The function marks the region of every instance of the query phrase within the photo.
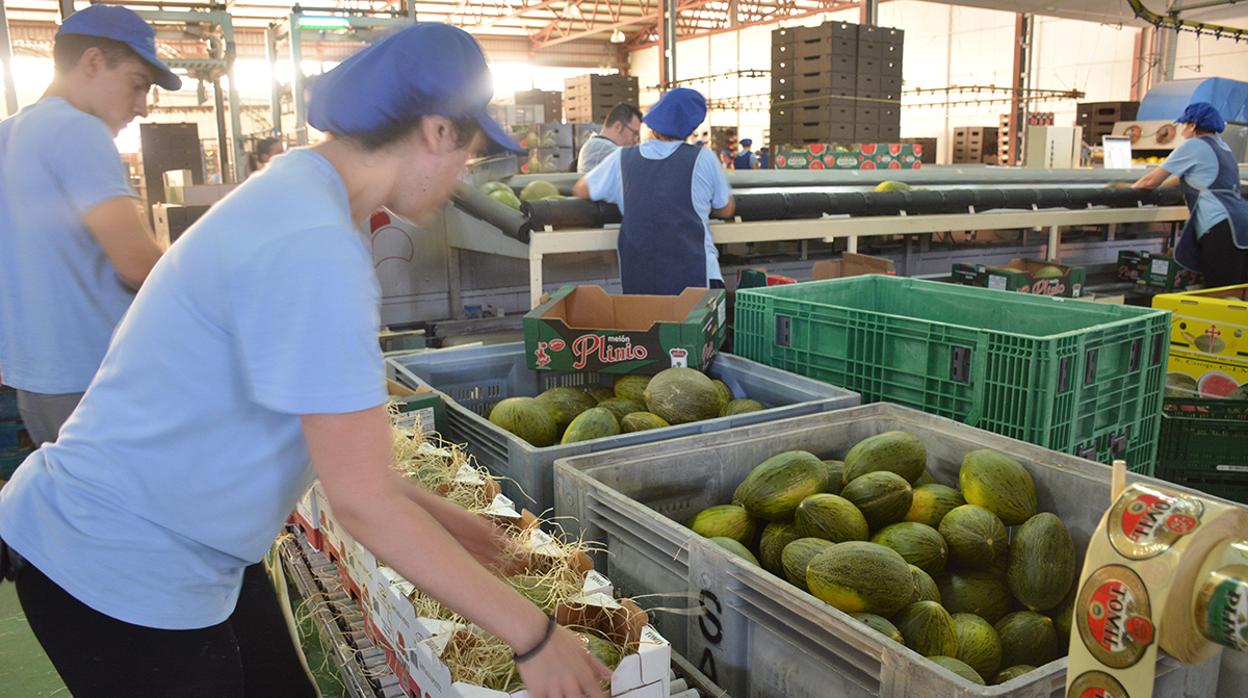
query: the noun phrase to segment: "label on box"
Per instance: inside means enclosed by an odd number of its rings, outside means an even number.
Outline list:
[[[999,290],[1007,290],[1008,281],[1007,277],[998,275],[990,275],[988,278],[988,288]]]
[[[1152,259],[1150,267],[1150,273],[1164,276],[1168,273],[1170,265],[1170,260],[1163,258],[1161,259]]]
[[[428,435],[434,431],[435,417],[435,413],[433,407],[427,407],[401,413],[394,418],[394,425],[402,429],[406,429],[418,431],[423,434]]]

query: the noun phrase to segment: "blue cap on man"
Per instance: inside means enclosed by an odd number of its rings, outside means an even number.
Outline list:
[[[74,13],[62,23],[57,35],[81,35],[98,37],[124,43],[145,62],[156,70],[155,84],[169,90],[179,90],[183,82],[156,55],[155,32],[138,14],[126,8],[113,5],[93,5]]]
[[[752,146],[753,141],[749,138],[744,138],[739,141],[740,145],[747,148]]]
[[[473,37],[459,28],[440,23],[422,23],[398,31],[356,53],[320,77],[313,88],[308,107],[308,123],[321,131],[340,134],[375,132],[418,116],[441,116],[449,118],[470,118],[476,121],[491,143],[491,151],[525,152],[486,111],[493,94],[492,79],[481,48]]]
[[[664,94],[643,118],[643,122],[654,131],[668,137],[683,139],[688,137],[706,117],[707,109],[705,98],[698,91],[688,88],[676,88]]]
[[[1225,119],[1211,103],[1205,102],[1195,102],[1188,105],[1181,116],[1176,119],[1176,123],[1193,123],[1198,130],[1215,133],[1222,133],[1225,128]]]

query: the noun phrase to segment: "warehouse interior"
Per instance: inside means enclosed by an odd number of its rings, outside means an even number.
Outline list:
[[[495,698],[586,694],[627,698],[720,696],[1248,696],[1248,6],[1235,0],[6,0],[0,4],[0,696],[174,695],[137,679],[87,678],[56,650],[51,625],[74,626],[36,609],[31,574],[109,620],[155,628],[76,593],[52,560],[143,555],[145,531],[96,517],[95,506],[156,527],[246,594],[257,569],[276,594],[301,670],[268,695]],[[67,34],[108,39],[151,70],[141,108],[96,141],[119,162],[121,199],[138,202],[133,226],[153,255],[139,283],[129,283],[112,244],[72,191],[94,156],[24,148],[53,102],[87,122],[106,120],[65,89],[93,76],[85,59],[65,67],[56,46]],[[330,392],[356,373],[297,377],[309,387],[305,410],[264,397],[263,360],[301,367],[332,367],[363,343],[386,376],[386,474],[435,500],[382,536],[321,461],[310,416],[362,414]],[[336,313],[355,296],[310,290],[324,312],[300,316],[291,290],[339,280],[309,254],[269,259],[261,241],[309,226],[320,194],[276,187],[310,157],[334,173],[329,204],[347,208],[373,318],[352,324]],[[535,605],[550,619],[539,643],[503,637],[519,615],[454,605],[449,587],[422,585],[423,542],[402,553],[396,532],[435,532],[458,545],[441,573],[474,588],[471,573],[486,569],[500,610]],[[423,159],[381,195],[381,158],[398,152],[392,129],[472,120],[478,148],[454,174],[429,184]],[[188,420],[220,421],[221,453],[180,454],[171,471],[142,467],[173,456],[152,434],[184,408]],[[238,553],[245,528],[274,502],[295,502],[261,561]],[[578,691],[543,681],[573,662],[542,659],[542,652],[584,650],[606,670]],[[142,391],[236,360],[243,370],[195,387],[175,411]],[[252,501],[196,479],[254,458]],[[161,520],[169,501],[238,515],[230,524]],[[486,562],[458,515],[487,527],[509,559]],[[204,570],[131,572],[170,581],[188,600]],[[135,338],[145,326],[209,325],[203,337]],[[195,411],[215,390],[251,410]],[[36,367],[67,350],[91,368]],[[399,209],[434,189],[447,193],[415,215]],[[184,695],[216,695],[209,683],[188,679]],[[250,329],[249,308],[284,308]],[[146,667],[139,643],[117,668]],[[89,487],[71,507],[55,487]],[[271,423],[272,444],[243,444]],[[80,385],[32,376],[83,373]],[[462,95],[432,86],[455,75]],[[162,70],[181,81],[181,90],[158,85]],[[254,290],[227,275],[258,273]],[[471,73],[476,45],[488,71]],[[270,355],[242,335],[262,333]]]

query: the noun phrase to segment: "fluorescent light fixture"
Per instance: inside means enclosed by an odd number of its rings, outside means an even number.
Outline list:
[[[351,25],[346,18],[329,16],[317,16],[301,15],[298,20],[298,26],[303,29],[322,30],[342,30],[349,29]]]
[[[626,40],[626,36],[621,30],[617,28],[612,33],[610,37],[609,42],[615,44],[623,44]]]

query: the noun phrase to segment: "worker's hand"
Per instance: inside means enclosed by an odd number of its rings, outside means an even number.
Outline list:
[[[612,673],[608,668],[590,654],[574,633],[561,626],[555,629],[550,639],[540,652],[518,664],[520,675],[530,696],[534,698],[606,698],[607,694],[603,687],[604,683],[609,685]]]
[[[516,567],[520,562],[513,549],[513,542],[504,529],[484,517],[467,511],[428,491],[410,480],[403,480],[406,495],[432,516],[474,559],[487,568],[505,575],[522,572],[524,567]]]

